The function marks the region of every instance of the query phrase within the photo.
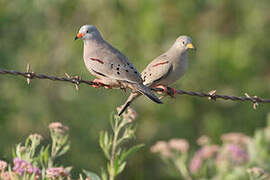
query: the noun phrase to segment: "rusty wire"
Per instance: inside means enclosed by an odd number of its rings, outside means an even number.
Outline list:
[[[30,71],[30,66],[28,63],[27,68],[27,72],[21,72],[13,70],[0,69],[0,74],[3,75],[8,75],[6,74],[17,76],[21,76],[26,78],[27,79],[27,83],[30,84],[30,80],[33,79],[46,79],[54,81],[62,81],[69,82],[75,84],[76,89],[78,90],[79,86],[79,84],[84,83],[82,84],[94,85],[98,86],[99,85],[95,82],[81,79],[79,76],[76,76],[72,77],[65,73],[67,77],[59,77],[48,75],[36,73]],[[253,103],[253,107],[255,110],[259,103],[270,103],[270,99],[266,99],[260,98],[257,96],[251,97],[246,93],[245,92],[245,96],[232,96],[226,95],[216,94],[216,90],[211,91],[207,93],[190,91],[180,90],[176,90],[176,93],[185,95],[201,97],[206,97],[211,100],[221,99],[225,100],[240,101],[249,101]],[[164,89],[158,88],[152,88],[152,90],[162,92],[163,90]],[[172,88],[168,88],[168,93],[170,96],[173,92]]]

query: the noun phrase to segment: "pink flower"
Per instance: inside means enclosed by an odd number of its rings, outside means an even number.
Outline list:
[[[248,143],[250,138],[244,134],[242,133],[226,133],[228,134],[223,134],[221,137],[221,138],[223,142],[224,143],[228,143],[242,146],[246,146]]]
[[[49,124],[49,129],[57,133],[65,134],[69,129],[68,127],[63,125],[62,123],[58,122],[54,122]]]
[[[206,160],[211,158],[217,155],[217,154],[219,150],[219,146],[215,145],[207,145],[209,146],[204,146],[196,152],[191,161],[190,164],[189,168],[191,173],[195,173],[198,172],[201,167],[203,160]]]
[[[31,164],[26,161],[19,158],[15,158],[13,161],[14,164],[13,169],[14,172],[21,176],[22,175],[25,173],[34,174],[38,175],[36,176],[41,176],[41,170],[36,167],[33,167]]]
[[[48,178],[52,178],[54,179],[60,177],[68,177],[69,175],[69,173],[65,168],[61,167],[56,167],[54,168],[48,168],[46,171],[46,177]]]
[[[7,166],[7,162],[0,160],[0,171],[5,171],[5,170]]]
[[[209,146],[204,146],[202,149],[202,150],[201,154],[202,158],[207,159],[211,158],[217,154],[219,150],[219,146],[217,145],[207,145]]]
[[[196,152],[191,161],[189,167],[190,172],[193,173],[194,173],[198,172],[201,166],[202,162],[201,154],[201,150],[200,150]]]
[[[8,171],[4,171],[6,172],[2,172],[0,178],[2,180],[13,180],[15,176],[14,172],[9,173],[11,172]]]
[[[183,153],[187,152],[189,148],[189,143],[184,139],[171,139],[168,144],[170,146],[168,147],[172,149],[180,152]]]
[[[36,140],[40,141],[44,138],[39,134],[32,134],[29,136],[32,141]]]
[[[158,141],[156,144],[151,147],[150,151],[153,153],[159,153],[163,156],[166,157],[170,157],[172,156],[172,152],[171,152],[167,143],[168,142],[162,141]]]
[[[248,155],[245,150],[238,146],[236,145],[231,144],[227,145],[226,149],[227,151],[231,156],[233,162],[238,164],[241,163],[246,162],[248,159]]]
[[[246,151],[241,146],[233,144],[227,144],[223,150],[217,157],[217,163],[219,164],[224,161],[228,161],[232,163],[233,165],[237,165],[245,163],[248,161],[248,155]]]

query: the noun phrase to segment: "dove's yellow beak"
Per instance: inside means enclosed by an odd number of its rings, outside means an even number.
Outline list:
[[[194,45],[192,43],[188,43],[190,44],[187,44],[187,47],[190,49],[195,49]]]
[[[75,36],[74,40],[81,39],[79,38],[83,37],[83,33],[79,33]]]

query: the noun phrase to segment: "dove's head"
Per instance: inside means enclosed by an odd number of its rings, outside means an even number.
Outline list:
[[[85,40],[95,39],[101,37],[101,36],[97,28],[93,25],[83,25],[80,29],[77,35],[76,35],[74,40],[80,39]]]
[[[192,43],[192,39],[189,37],[185,35],[181,36],[179,36],[176,40],[175,45],[177,48],[178,49],[183,50],[194,49],[195,51],[195,48],[193,44]]]

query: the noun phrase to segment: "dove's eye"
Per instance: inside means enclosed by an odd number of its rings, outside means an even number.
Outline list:
[[[182,44],[185,45],[185,41],[183,41]]]
[[[86,32],[87,33],[89,33],[88,29]]]

